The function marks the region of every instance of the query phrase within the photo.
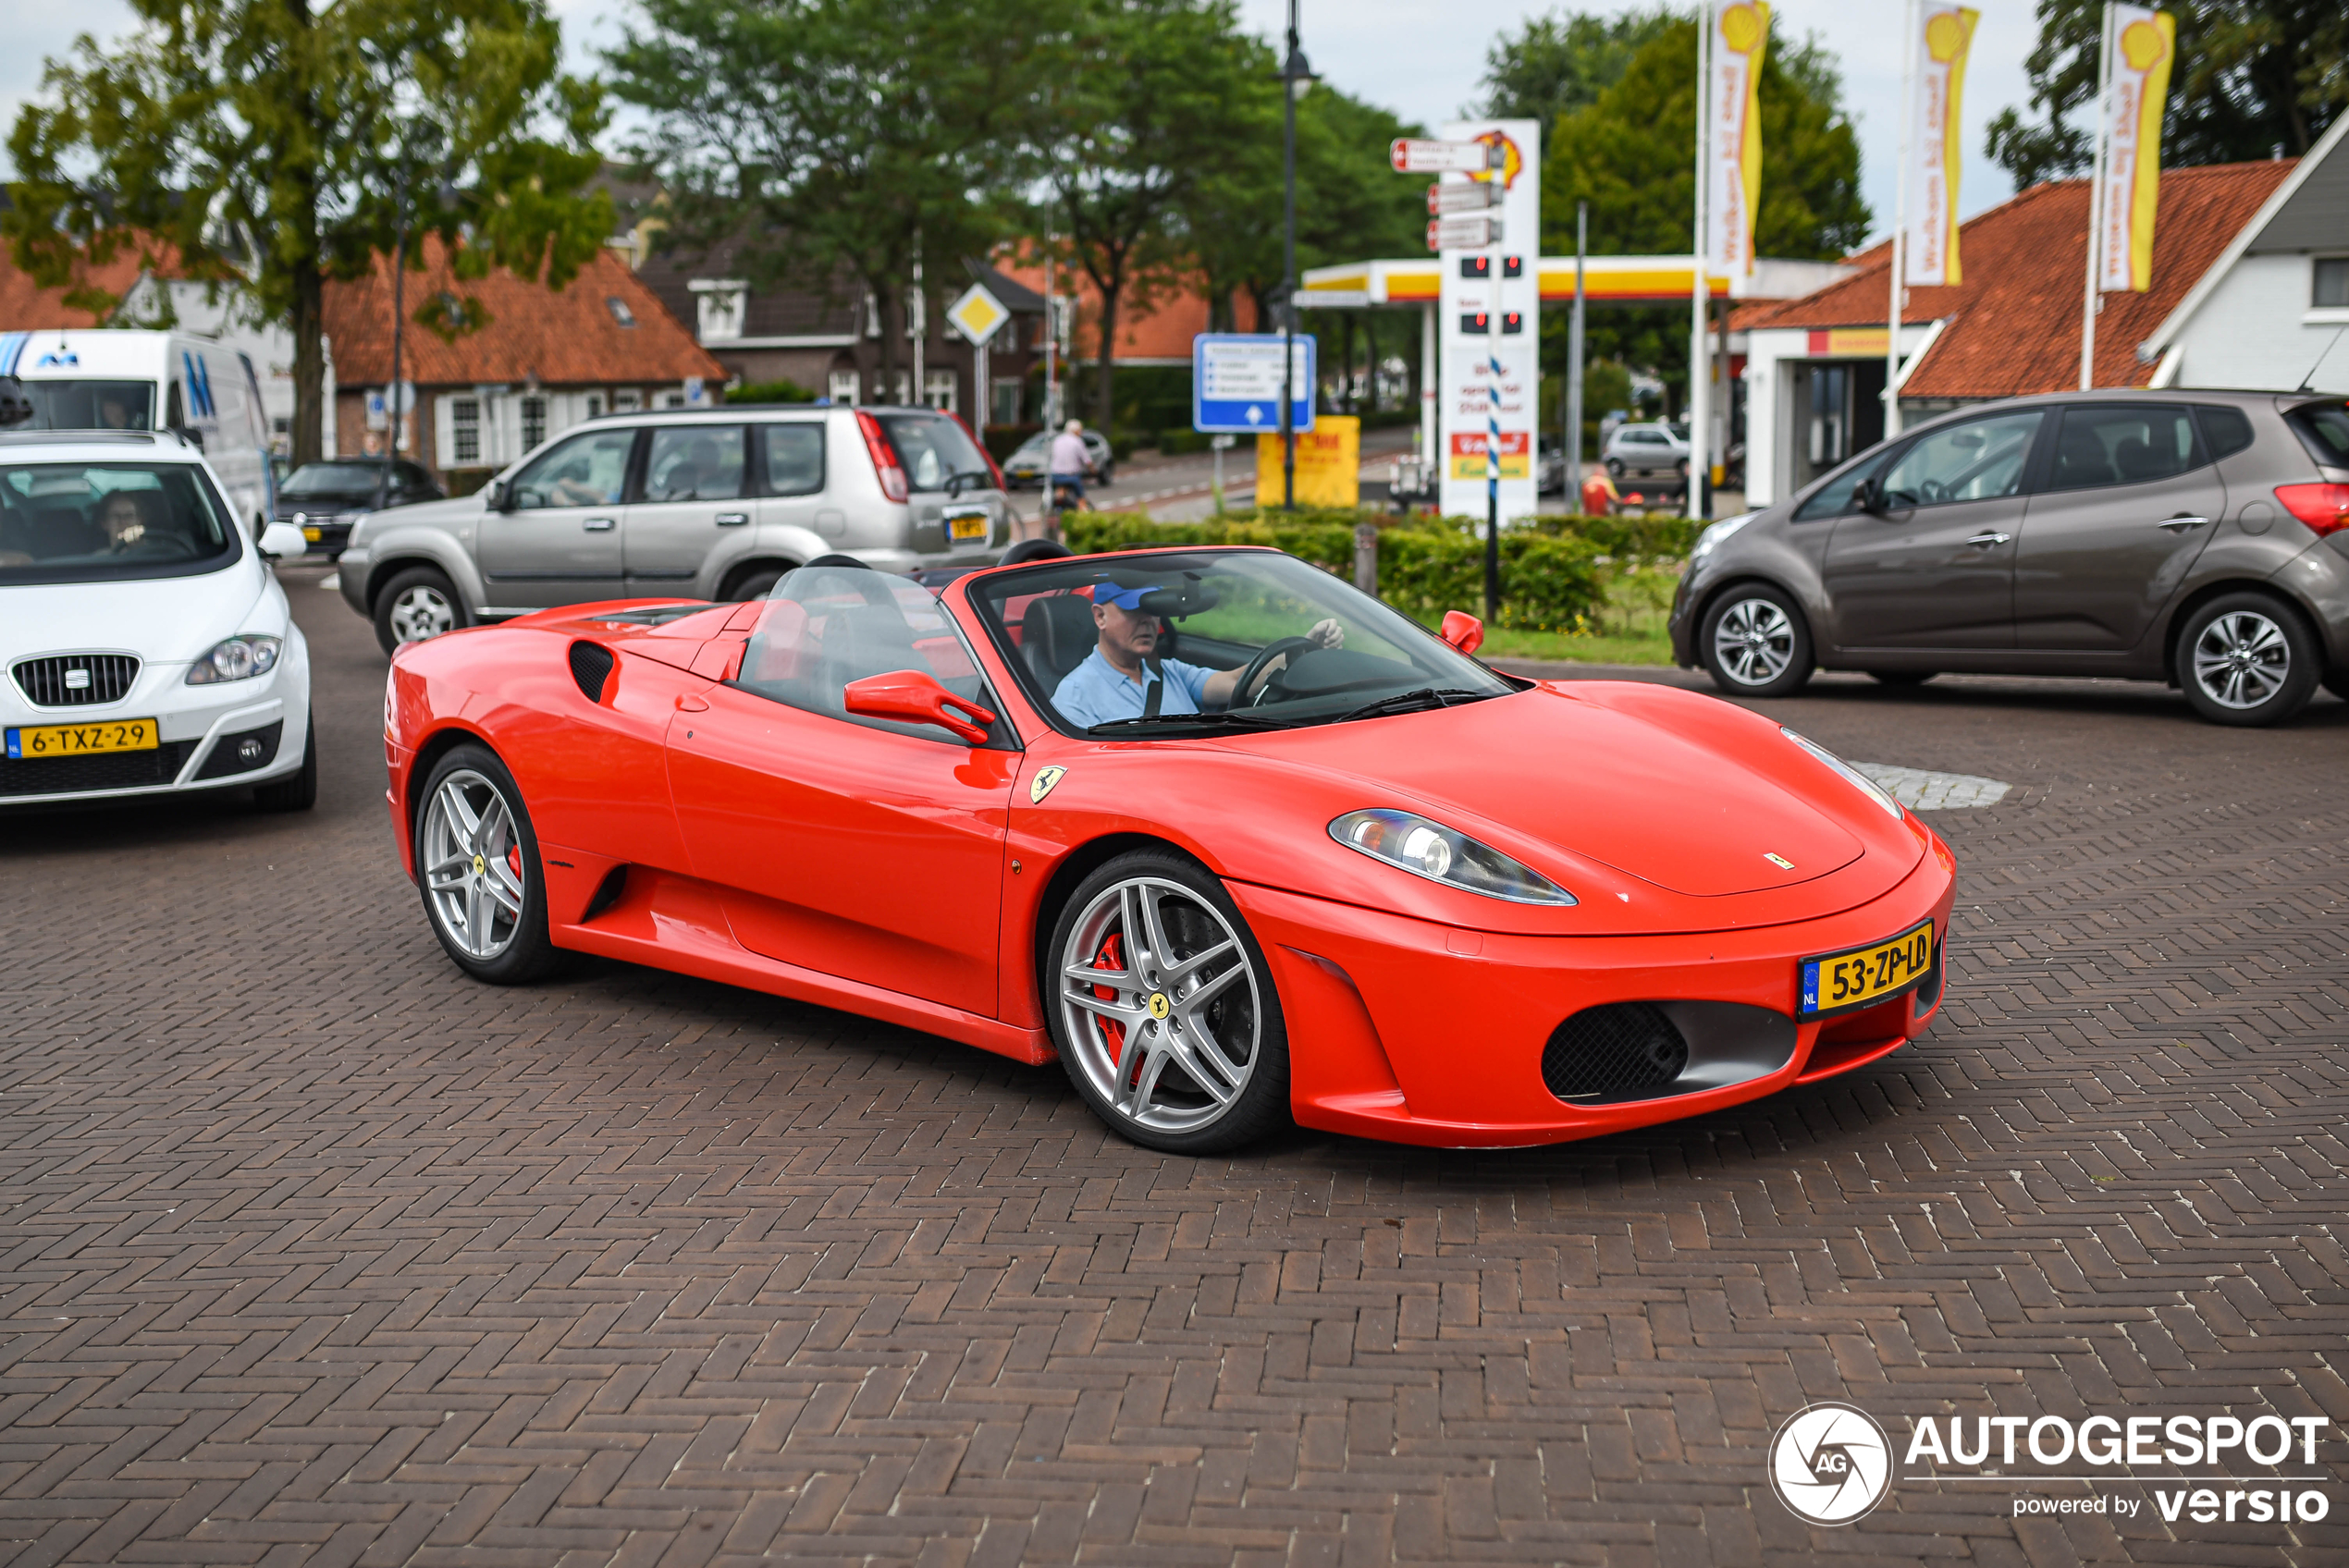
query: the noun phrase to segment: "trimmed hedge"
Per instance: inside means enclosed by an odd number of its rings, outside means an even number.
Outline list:
[[[1265,544],[1345,577],[1353,573],[1353,530],[1359,521],[1377,517],[1340,508],[1301,508],[1295,514],[1236,515],[1197,523],[1155,523],[1143,512],[1064,513],[1063,522],[1071,548],[1087,553],[1158,545]],[[1568,632],[1584,630],[1605,595],[1598,546],[1585,539],[1511,528],[1501,536],[1502,602],[1496,625],[1514,630]],[[1390,521],[1379,533],[1379,588],[1382,598],[1408,613],[1433,617],[1453,609],[1478,610],[1482,602],[1484,553],[1482,538],[1465,528],[1397,526]]]
[[[805,405],[816,401],[818,394],[786,378],[764,383],[745,383],[728,391],[724,398],[725,403],[739,405]]]

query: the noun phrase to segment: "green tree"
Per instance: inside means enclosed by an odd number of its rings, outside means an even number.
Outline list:
[[[649,124],[633,154],[661,178],[668,204],[664,246],[706,251],[721,243],[754,287],[787,281],[833,293],[847,280],[875,299],[883,318],[879,363],[884,386],[893,376],[916,258],[930,278],[950,278],[963,258],[983,254],[1011,228],[1010,185],[1032,165],[1022,141],[1033,81],[1032,46],[1066,28],[1066,6],[987,0],[645,0],[646,22],[606,55],[615,97],[648,111]]]
[[[1547,129],[1560,116],[1585,108],[1622,79],[1638,52],[1679,19],[1675,12],[1660,7],[1610,17],[1573,14],[1527,18],[1519,32],[1500,36],[1488,50],[1482,113],[1497,118],[1534,118]]]
[[[253,314],[289,325],[295,343],[295,462],[322,456],[324,282],[363,275],[392,249],[403,204],[414,207],[410,229],[440,235],[465,277],[501,264],[562,287],[609,233],[609,199],[580,193],[601,162],[589,141],[602,123],[598,92],[560,71],[559,29],[542,0],[345,0],[314,11],[307,0],[131,0],[141,24],[129,37],[105,47],[84,34],[69,58],[46,63],[44,98],[21,110],[8,144],[20,178],[7,188],[12,208],[0,221],[18,263],[51,287],[71,281],[79,265],[150,237],[170,246],[193,273],[248,294]]]
[[[2306,153],[2349,101],[2349,18],[2337,0],[2168,0],[2164,6],[2176,18],[2178,56],[2164,117],[2162,161],[2167,166],[2187,166]],[[2011,174],[2018,188],[2086,173],[2093,159],[2092,127],[2069,123],[2075,111],[2093,113],[2103,10],[2100,0],[2038,0],[2039,40],[2027,60],[2033,119],[2010,106],[1992,119],[1986,133],[1988,155]]]
[[[1543,165],[1545,254],[1572,253],[1577,202],[1589,202],[1592,254],[1689,254],[1692,242],[1696,31],[1693,21],[1674,19],[1641,47],[1621,78],[1589,104],[1558,119]],[[1814,39],[1782,49],[1774,33],[1757,87],[1764,164],[1753,239],[1757,254],[1779,258],[1830,260],[1847,254],[1863,241],[1871,222],[1861,192],[1858,141],[1840,104],[1840,82],[1827,54]],[[1645,369],[1680,390],[1686,386],[1688,313],[1684,307],[1595,310],[1589,316],[1588,352]],[[1564,365],[1566,312],[1545,312],[1544,361]]]

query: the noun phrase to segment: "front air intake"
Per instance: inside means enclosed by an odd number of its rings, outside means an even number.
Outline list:
[[[600,703],[616,662],[615,655],[598,643],[582,640],[572,643],[568,655],[569,665],[575,682],[584,696],[592,703]]]
[[[1569,1017],[1553,1031],[1542,1056],[1543,1084],[1562,1101],[1639,1099],[1661,1094],[1679,1078],[1689,1063],[1689,1044],[1681,1030],[1654,1003],[1634,1000],[1589,1008]]]

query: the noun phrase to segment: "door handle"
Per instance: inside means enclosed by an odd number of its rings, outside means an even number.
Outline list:
[[[2207,525],[2211,520],[2205,517],[2182,515],[2159,522],[2156,525],[2164,531],[2182,532]]]
[[[720,527],[741,526],[746,524],[749,520],[746,512],[725,512],[716,515],[716,524]]]
[[[2011,542],[2011,534],[1992,531],[1977,534],[1964,541],[1968,545],[1980,549],[1989,549]]]
[[[588,532],[602,532],[613,530],[616,526],[616,520],[609,518],[588,518],[584,521],[583,529]]]

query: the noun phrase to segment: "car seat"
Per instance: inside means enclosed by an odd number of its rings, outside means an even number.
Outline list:
[[[28,533],[28,549],[37,561],[101,553],[106,546],[103,530],[84,517],[77,507],[43,507],[33,512]]]
[[[1022,616],[1021,648],[1032,672],[1049,692],[1092,652],[1100,638],[1088,600],[1073,594],[1050,594],[1031,601]]]
[[[2113,459],[2121,482],[2126,484],[2141,483],[2166,477],[2171,468],[2146,440],[2133,436],[2121,441],[2114,449]]]
[[[2056,466],[2056,484],[2059,489],[2112,484],[2119,481],[2111,460],[2093,426],[2067,424],[2060,444]]]

